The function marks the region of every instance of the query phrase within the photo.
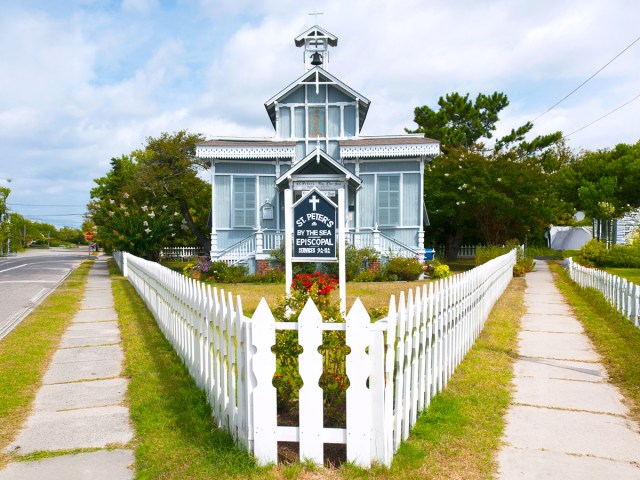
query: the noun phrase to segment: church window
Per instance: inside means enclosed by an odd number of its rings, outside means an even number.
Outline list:
[[[280,132],[281,138],[291,138],[291,109],[288,107],[281,107],[279,110]]]
[[[349,105],[344,107],[344,137],[352,137],[356,135],[356,127],[355,106]]]
[[[325,116],[325,107],[308,107],[308,118],[309,138],[312,139],[318,137],[326,137]]]
[[[377,180],[378,193],[377,197],[378,217],[378,224],[382,226],[392,226],[400,224],[400,175],[378,175]]]
[[[233,222],[235,227],[253,227],[256,223],[255,215],[256,211],[256,179],[248,177],[234,177],[233,182]]]

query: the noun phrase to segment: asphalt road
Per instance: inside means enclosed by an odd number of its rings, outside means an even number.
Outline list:
[[[25,317],[50,293],[57,287],[59,283],[83,261],[88,258],[88,253],[86,249],[60,249],[54,248],[21,252],[17,256],[0,258],[0,340]]]

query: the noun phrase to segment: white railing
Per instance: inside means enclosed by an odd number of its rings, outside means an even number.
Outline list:
[[[125,253],[113,255],[116,261],[154,315],[161,329],[183,360],[199,387],[205,391],[218,426],[230,432],[237,444],[254,455],[261,464],[277,462],[278,441],[298,442],[300,458],[323,464],[323,443],[346,444],[347,461],[366,467],[375,462],[389,465],[402,440],[406,439],[419,414],[428,407],[431,398],[442,389],[481,331],[492,307],[511,280],[515,256],[514,250],[472,270],[400,295],[398,305],[391,296],[388,317],[372,324],[364,306],[357,299],[344,323],[325,323],[313,302],[308,302],[296,322],[277,322],[263,298],[251,319],[243,315],[241,300],[186,277],[153,263]],[[323,423],[323,393],[318,384],[323,368],[323,358],[318,349],[326,330],[345,331],[346,343],[351,352],[346,358],[346,373],[350,385],[346,392],[346,428],[324,428]],[[299,426],[279,426],[277,420],[277,399],[273,379],[276,372],[276,356],[272,351],[278,330],[297,330],[299,343],[303,350],[299,357],[299,371],[303,384],[299,392]]]
[[[458,254],[458,258],[476,258],[476,245],[463,245],[459,247]],[[444,257],[445,253],[445,245],[441,245],[437,247],[438,256]]]
[[[640,328],[640,287],[632,282],[622,278],[594,268],[587,268],[580,265],[569,258],[569,274],[572,280],[582,287],[593,288],[601,292],[611,305],[627,318],[634,323],[636,327]]]
[[[359,249],[366,248],[375,248],[375,242],[374,233],[371,231],[350,231],[346,233],[346,242],[349,244],[354,246]]]
[[[391,237],[381,232],[374,231],[374,243],[376,234],[379,236],[378,244],[379,246],[377,251],[383,255],[398,256],[409,258],[415,258],[423,255],[425,249],[418,249],[410,247]]]
[[[175,259],[179,259],[182,261],[196,257],[201,256],[206,254],[203,249],[199,247],[166,247],[161,250],[160,255],[161,258]]]
[[[246,260],[256,253],[256,238],[254,233],[250,235],[222,252],[213,259],[211,260],[222,261],[232,264],[236,264],[245,260]]]
[[[245,260],[256,254],[267,254],[271,251],[280,248],[284,240],[284,232],[268,230],[258,230],[242,240],[224,250],[215,259],[234,264]],[[409,246],[375,229],[362,231],[347,231],[346,236],[347,243],[359,248],[373,248],[382,256],[386,255],[407,257],[411,258],[422,257],[424,253],[424,249]],[[474,249],[475,253],[475,247],[469,247]]]
[[[279,231],[272,231],[266,230],[262,232],[263,240],[263,250],[268,251],[275,250],[279,249],[282,244],[284,240],[284,233]]]

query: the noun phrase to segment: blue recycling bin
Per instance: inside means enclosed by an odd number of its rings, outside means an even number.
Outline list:
[[[426,261],[430,261],[434,260],[435,253],[435,249],[431,248],[425,248],[424,259]]]

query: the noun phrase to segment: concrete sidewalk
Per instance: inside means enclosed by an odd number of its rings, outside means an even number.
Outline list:
[[[35,461],[13,462],[0,472],[0,480],[61,479],[121,480],[134,478],[132,466],[134,460],[133,451],[125,446],[133,437],[128,408],[124,404],[127,382],[121,375],[123,355],[108,271],[104,257],[99,257],[88,275],[87,286],[80,310],[63,336],[59,347],[43,379],[43,384],[36,396],[32,413],[16,439],[6,449],[21,455],[34,452],[85,449],[96,449],[96,451],[63,455]]]
[[[523,317],[519,341],[519,359],[515,364],[514,377],[515,390],[513,402],[507,414],[507,423],[503,439],[504,445],[499,454],[499,478],[504,479],[640,479],[640,428],[630,418],[622,397],[618,390],[607,382],[607,374],[586,335],[564,298],[556,287],[546,262],[537,260],[536,271],[528,274],[525,295],[527,314]]]

